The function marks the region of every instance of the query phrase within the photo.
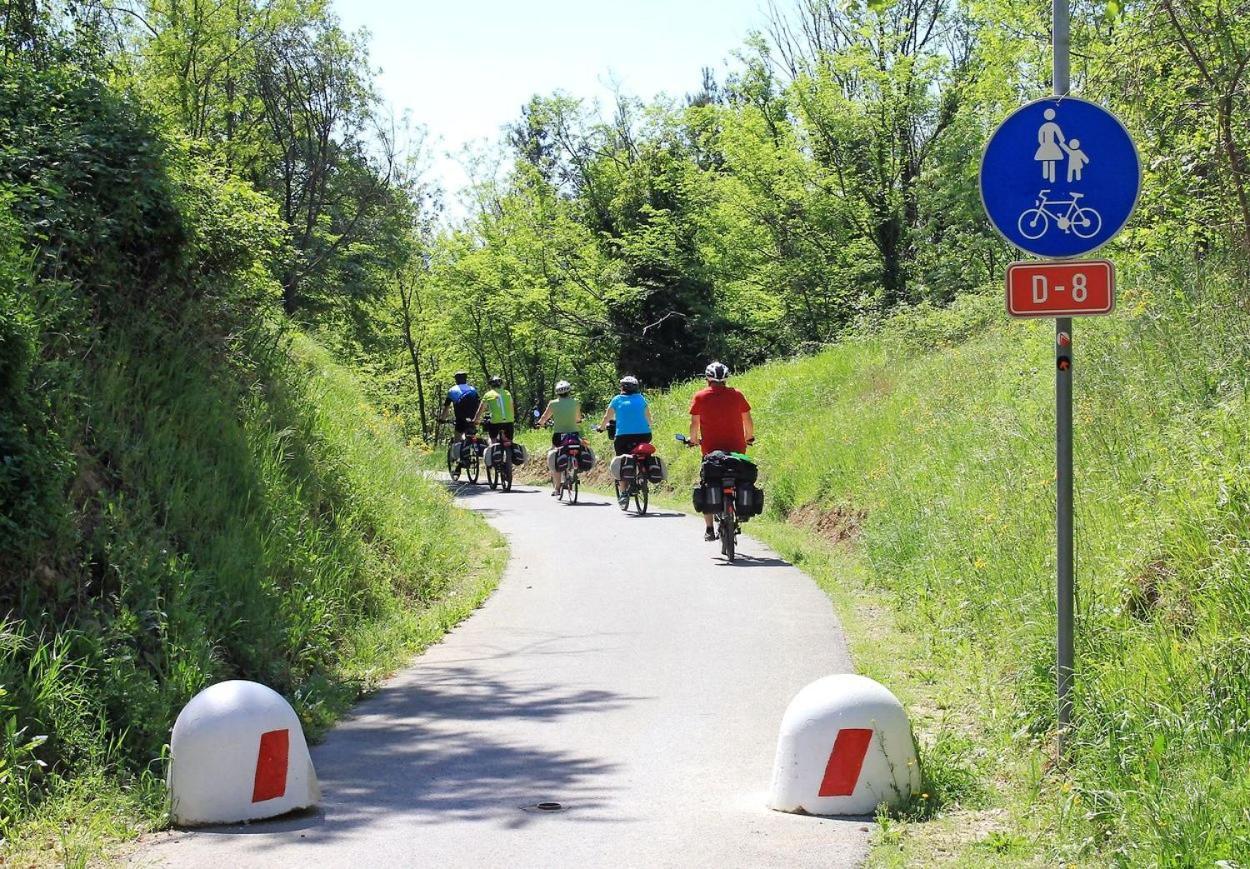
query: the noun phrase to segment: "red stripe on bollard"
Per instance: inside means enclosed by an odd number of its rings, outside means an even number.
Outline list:
[[[846,728],[839,730],[824,773],[818,796],[849,796],[854,792],[872,735],[874,730],[867,728]]]
[[[283,729],[266,732],[261,735],[257,760],[252,799],[253,803],[269,800],[285,795],[289,754],[289,730]]]

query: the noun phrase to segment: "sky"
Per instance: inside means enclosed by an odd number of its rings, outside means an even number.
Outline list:
[[[382,69],[377,86],[398,119],[408,110],[414,123],[426,126],[433,139],[431,175],[445,188],[452,211],[457,210],[455,193],[467,180],[460,155],[467,144],[497,141],[503,126],[518,119],[522,105],[533,95],[561,90],[573,96],[597,100],[610,114],[614,81],[628,95],[649,99],[662,92],[678,98],[699,89],[702,67],[711,66],[721,78],[733,51],[741,47],[750,31],[766,26],[766,0],[433,0],[334,0],[345,29],[368,29],[372,66]]]

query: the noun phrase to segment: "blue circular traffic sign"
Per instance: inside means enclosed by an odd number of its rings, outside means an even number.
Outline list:
[[[981,198],[992,225],[1013,245],[1039,257],[1064,258],[1085,255],[1109,241],[1125,226],[1135,207],[1141,187],[1141,165],[1135,145],[1121,122],[1110,112],[1090,102],[1069,96],[1044,98],[1020,107],[1002,123],[990,138],[982,158],[980,174]]]

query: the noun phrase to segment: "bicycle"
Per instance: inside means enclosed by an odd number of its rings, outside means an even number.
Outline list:
[[[569,503],[574,504],[578,502],[580,484],[579,479],[579,459],[584,446],[579,435],[575,434],[567,434],[558,448],[557,459],[557,468],[562,457],[566,460],[566,466],[561,475],[561,487],[559,493],[558,500],[564,501],[565,494],[569,494]]]
[[[1018,219],[1018,229],[1025,238],[1032,240],[1041,238],[1048,230],[1052,219],[1064,233],[1071,231],[1080,238],[1087,239],[1096,236],[1102,227],[1102,218],[1094,208],[1078,206],[1078,202],[1085,194],[1072,191],[1070,199],[1060,200],[1050,200],[1046,198],[1051,190],[1040,190],[1034,208],[1026,209]],[[1066,206],[1067,210],[1061,213],[1049,206]]]
[[[483,451],[482,439],[477,436],[475,427],[471,426],[464,436],[463,441],[456,441],[454,436],[448,445],[447,454],[447,461],[448,473],[453,481],[458,481],[463,470],[466,475],[467,481],[471,484],[477,484],[480,473],[480,457]],[[467,460],[465,456],[464,445],[469,447]],[[453,450],[457,446],[461,448]]]
[[[491,460],[485,463],[487,482],[490,489],[495,490],[498,486],[505,492],[511,491],[513,480],[513,444],[512,440],[505,431],[500,431],[498,441],[492,440],[488,449],[488,454]],[[487,423],[491,422],[489,414],[483,420]]]
[[[640,444],[628,454],[634,461],[634,474],[623,480],[614,479],[617,502],[623,512],[628,512],[631,499],[639,516],[646,514],[649,504],[649,477],[647,473],[650,461],[656,450],[651,444]],[[595,426],[595,431],[603,431],[603,427]]]
[[[736,560],[736,540],[742,528],[737,514],[737,483],[735,477],[723,476],[719,483],[720,496],[717,500],[718,508],[714,515],[718,538],[721,543],[721,552],[730,563]],[[697,443],[678,433],[674,438],[688,447],[696,447]]]

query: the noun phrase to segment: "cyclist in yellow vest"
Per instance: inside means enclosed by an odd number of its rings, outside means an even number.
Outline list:
[[[555,386],[556,398],[551,401],[535,425],[540,428],[550,421],[553,426],[552,447],[559,447],[566,435],[574,435],[580,438],[580,428],[583,418],[580,400],[572,396],[572,386],[566,381],[561,380]],[[552,474],[553,491],[551,495],[559,496],[563,473],[555,470]]]
[[[510,443],[514,437],[515,413],[515,403],[512,395],[504,386],[503,378],[497,374],[489,378],[488,382],[491,388],[483,397],[474,420],[474,424],[480,424],[485,416],[489,415],[490,421],[485,424],[485,428],[492,443],[501,443],[501,435],[506,437]]]

